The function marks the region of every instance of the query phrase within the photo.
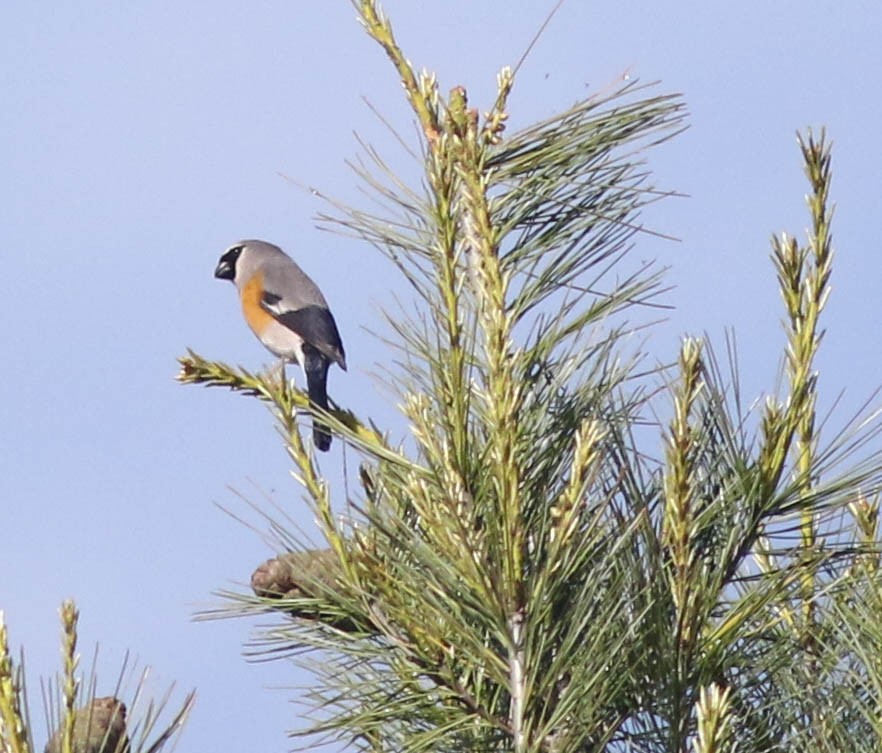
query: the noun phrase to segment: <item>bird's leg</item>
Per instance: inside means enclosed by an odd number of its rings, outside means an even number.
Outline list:
[[[286,388],[290,386],[286,377],[286,364],[285,359],[281,358],[278,363],[277,367],[280,381]]]
[[[280,358],[270,372],[274,378],[278,380],[283,394],[288,396],[292,387],[292,382],[287,381],[286,372],[286,361],[284,358]],[[297,410],[294,406],[292,416],[296,417]]]
[[[285,369],[285,359],[281,359],[277,362],[268,368],[266,374],[267,379],[273,381],[277,381],[283,389],[287,387]]]

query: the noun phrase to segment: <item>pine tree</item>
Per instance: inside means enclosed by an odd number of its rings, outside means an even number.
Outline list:
[[[335,408],[321,418],[362,460],[345,501],[320,476],[297,419],[309,403],[295,387],[191,354],[182,359],[181,381],[229,387],[269,402],[327,548],[310,549],[290,533],[291,551],[257,569],[252,580],[256,596],[238,596],[232,612],[275,611],[282,622],[267,634],[268,650],[317,658],[312,702],[325,715],[315,728],[372,751],[655,752],[879,750],[881,738],[882,632],[879,626],[878,499],[882,457],[869,446],[881,427],[874,414],[860,415],[822,443],[816,413],[818,376],[815,365],[832,265],[830,147],[823,133],[799,138],[809,186],[810,232],[805,246],[786,234],[773,240],[772,256],[785,306],[784,384],[754,411],[742,407],[733,348],[724,369],[706,341],[685,338],[675,368],[646,371],[630,339],[640,307],[652,302],[663,281],[651,266],[633,264],[627,255],[640,230],[640,209],[666,194],[651,185],[642,154],[684,128],[682,100],[630,82],[517,133],[505,133],[513,71],[500,71],[496,101],[482,117],[459,86],[443,97],[434,75],[415,72],[395,41],[391,25],[373,0],[359,0],[360,19],[397,71],[421,132],[422,186],[407,188],[371,149],[359,176],[389,211],[382,215],[335,204],[331,219],[390,259],[414,292],[416,310],[389,313],[400,368],[390,375],[412,435],[400,445],[350,411]]]
[[[61,607],[63,669],[55,679],[41,684],[46,721],[52,732],[43,753],[159,753],[173,745],[187,720],[195,698],[195,692],[190,692],[177,710],[169,707],[172,688],[158,701],[148,697],[145,686],[148,669],[144,668],[134,683],[134,692],[129,695],[124,686],[131,684],[133,667],[126,658],[115,682],[113,696],[97,697],[98,680],[96,660],[84,677],[81,671],[80,656],[77,650],[79,612],[72,601],[65,601]],[[33,738],[35,724],[29,706],[23,655],[17,663],[11,653],[7,626],[0,610],[0,753],[32,753],[38,749]],[[126,695],[128,706],[120,697]]]

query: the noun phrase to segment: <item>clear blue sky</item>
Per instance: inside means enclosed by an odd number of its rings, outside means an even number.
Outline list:
[[[298,726],[295,690],[266,689],[305,681],[286,664],[246,664],[239,652],[255,626],[247,621],[193,624],[192,613],[213,603],[211,591],[244,582],[271,550],[259,536],[217,509],[214,501],[263,526],[232,488],[267,508],[266,493],[309,530],[311,526],[268,413],[254,402],[222,392],[175,385],[176,356],[191,346],[206,356],[258,368],[269,359],[239,319],[233,288],[211,278],[216,259],[229,242],[257,236],[282,244],[322,286],[339,323],[351,370],[332,372],[330,390],[337,401],[402,433],[393,402],[369,376],[389,353],[362,328],[379,326],[378,308],[402,287],[370,247],[316,230],[312,217],[323,205],[276,173],[345,199],[359,200],[345,159],[356,153],[354,131],[398,159],[392,140],[360,98],[366,95],[405,135],[415,132],[394,75],[382,52],[362,33],[349,2],[112,3],[83,0],[77,3],[5,3],[3,9],[0,217],[3,238],[0,307],[5,387],[0,394],[0,599],[15,645],[26,644],[35,716],[41,718],[37,679],[58,667],[58,604],[74,596],[82,610],[81,639],[85,656],[98,641],[106,694],[126,648],[154,669],[150,687],[157,695],[171,680],[200,694],[179,751],[286,750],[285,730]],[[670,264],[675,310],[648,347],[660,362],[673,358],[679,332],[708,332],[718,342],[728,325],[738,332],[745,388],[750,397],[774,384],[783,336],[768,239],[779,230],[801,233],[808,223],[795,129],[826,124],[833,140],[836,262],[821,365],[827,404],[844,389],[844,406],[854,408],[881,382],[878,285],[882,275],[882,151],[879,147],[882,7],[878,2],[796,1],[607,3],[568,0],[521,71],[511,103],[513,128],[547,116],[615,80],[624,72],[686,96],[692,129],[650,156],[659,184],[691,195],[662,205],[646,217],[653,228],[682,238],[679,244],[642,239],[636,253]],[[491,103],[497,68],[517,61],[552,2],[456,0],[385,5],[410,60],[438,72],[444,90],[462,83],[482,110]],[[340,443],[322,462],[339,489]]]

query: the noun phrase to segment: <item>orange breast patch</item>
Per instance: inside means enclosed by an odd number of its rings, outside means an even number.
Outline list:
[[[266,328],[272,324],[275,320],[261,305],[263,293],[263,274],[257,273],[244,285],[241,291],[241,303],[244,316],[251,329],[260,337]]]

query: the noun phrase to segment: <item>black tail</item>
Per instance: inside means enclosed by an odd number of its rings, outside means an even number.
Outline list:
[[[308,396],[312,404],[324,410],[328,410],[328,405],[326,388],[328,370],[330,366],[330,361],[313,347],[305,343],[303,347],[304,359],[304,370],[306,375]],[[313,418],[313,436],[315,446],[322,451],[327,451],[331,444],[331,436],[328,427]]]

